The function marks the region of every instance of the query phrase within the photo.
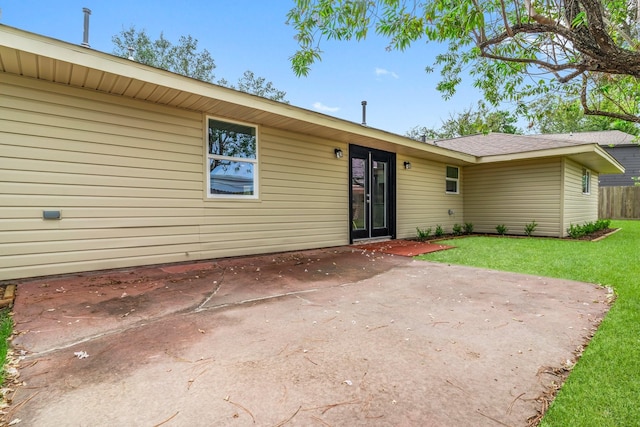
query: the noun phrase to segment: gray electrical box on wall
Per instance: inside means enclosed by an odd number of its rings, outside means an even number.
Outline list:
[[[44,210],[43,213],[43,219],[61,219],[61,211],[59,210]]]

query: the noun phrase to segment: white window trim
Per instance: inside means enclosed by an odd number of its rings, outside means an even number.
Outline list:
[[[445,165],[445,193],[448,194],[460,194],[460,168],[457,166],[449,165]],[[451,178],[447,176],[447,168],[449,167],[457,169],[458,173],[458,178]],[[447,191],[446,188],[446,182],[450,182],[449,181],[455,182],[456,184],[456,190],[455,192]]]
[[[588,168],[584,168],[582,169],[581,180],[582,194],[585,195],[590,195],[591,193],[591,172]],[[583,190],[585,190],[584,186],[585,182],[585,174],[586,176],[586,191]]]
[[[204,137],[205,165],[204,165],[206,185],[206,199],[225,199],[248,200],[259,200],[259,134],[260,130],[258,125],[214,116],[205,116]],[[256,140],[255,159],[238,158],[228,156],[214,155],[209,153],[209,147],[208,132],[210,119],[230,123],[242,125],[254,128],[256,133]],[[253,185],[253,195],[211,194],[211,182],[209,168],[209,160],[214,159],[229,160],[239,162],[252,163],[254,180]]]

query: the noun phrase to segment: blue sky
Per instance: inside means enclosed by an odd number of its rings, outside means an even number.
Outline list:
[[[169,41],[177,42],[181,35],[190,35],[197,39],[199,48],[208,50],[216,62],[215,79],[224,78],[233,84],[248,69],[272,82],[279,89],[287,92],[286,98],[292,105],[317,111],[357,123],[361,122],[361,101],[367,100],[367,125],[402,135],[415,126],[439,127],[449,116],[475,105],[482,95],[467,82],[452,99],[445,102],[435,88],[439,77],[438,73],[427,74],[423,69],[431,64],[440,46],[419,42],[404,52],[387,52],[385,39],[372,36],[361,42],[334,42],[321,45],[324,52],[322,61],[314,65],[308,77],[298,77],[292,72],[289,59],[297,48],[294,29],[285,24],[287,11],[294,5],[290,0],[209,0],[205,1],[123,0],[40,1],[15,0],[1,3],[0,23],[72,43],[81,43],[83,35],[83,7],[91,8],[90,41],[91,48],[109,53],[113,51],[112,36],[133,25],[138,29],[145,29],[151,38],[158,38],[162,31]]]

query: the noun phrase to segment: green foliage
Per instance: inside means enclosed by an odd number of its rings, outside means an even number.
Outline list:
[[[581,107],[588,115],[601,115],[638,123],[640,84],[637,68],[640,58],[636,3],[625,1],[598,2],[594,1],[560,2],[542,2],[489,0],[480,2],[476,0],[428,0],[421,2],[407,2],[395,0],[294,0],[294,6],[287,15],[287,22],[294,28],[299,48],[290,60],[296,75],[307,75],[312,64],[321,58],[321,44],[323,40],[362,40],[372,31],[386,38],[389,50],[404,50],[420,39],[445,45],[447,50],[436,55],[434,63],[426,66],[427,73],[439,68],[441,79],[436,86],[446,100],[454,95],[463,78],[469,75],[474,86],[482,92],[485,100],[495,107],[507,101],[516,105],[516,114],[526,113],[534,98],[540,98],[553,94],[560,94],[570,100],[582,100]]]
[[[2,309],[0,312],[0,364],[3,368],[0,374],[0,385],[4,384],[4,367],[6,363],[6,359],[9,347],[9,341],[8,341],[11,336],[13,328],[13,321],[11,317],[9,309]]]
[[[438,129],[433,129],[417,126],[407,132],[407,136],[416,140],[421,140],[423,136],[429,139],[444,139],[483,133],[496,132],[514,134],[521,134],[522,132],[516,125],[518,118],[514,115],[507,111],[501,110],[491,110],[483,103],[479,103],[477,109],[471,107],[463,112],[455,114],[451,114],[448,119],[442,122],[442,126]]]
[[[507,233],[508,229],[505,224],[500,224],[496,226],[496,230],[499,235],[503,235]]]
[[[607,219],[600,219],[595,222],[588,222],[581,225],[577,225],[571,224],[566,230],[569,236],[575,239],[597,232],[601,230],[605,230],[609,228],[611,221]]]
[[[181,36],[177,45],[171,43],[161,33],[159,39],[151,40],[144,29],[139,31],[132,27],[124,29],[118,34],[111,37],[114,44],[113,54],[124,58],[133,57],[137,62],[200,80],[210,82],[214,82],[214,75],[215,63],[211,55],[206,49],[198,51],[198,40],[190,36]]]
[[[418,241],[424,241],[428,240],[429,236],[431,235],[432,229],[431,227],[423,229],[416,227]]]
[[[472,234],[474,229],[474,227],[473,223],[469,222],[465,222],[463,229],[465,234]]]
[[[619,232],[597,242],[576,241],[557,239],[517,239],[475,236],[455,241],[456,250],[436,252],[418,257],[426,260],[542,276],[562,278],[613,287],[617,296],[613,305],[540,423],[540,427],[573,426],[634,426],[640,418],[640,405],[635,404],[640,393],[640,348],[637,341],[640,333],[640,264],[637,260],[638,246],[640,239],[640,221],[618,221],[611,221],[612,228],[622,228]]]
[[[458,236],[462,234],[463,230],[463,226],[457,223],[455,223],[452,228],[452,233],[456,236]]]
[[[248,70],[244,72],[242,77],[238,79],[238,81],[236,85],[229,84],[224,78],[217,83],[246,93],[249,93],[269,99],[285,103],[290,103],[286,99],[286,92],[276,89],[271,81],[267,82],[265,78],[261,77],[256,77],[252,71]]]
[[[535,220],[532,221],[532,222],[525,225],[524,230],[524,231],[527,236],[531,236],[537,227],[538,224],[537,224]]]
[[[435,237],[442,237],[445,233],[443,227],[440,225],[436,225],[436,228],[434,233]]]
[[[125,58],[131,57],[137,62],[210,83],[214,83],[244,92],[281,102],[288,103],[285,98],[286,92],[276,89],[271,81],[267,82],[265,78],[255,76],[254,72],[246,70],[235,86],[224,79],[220,79],[216,83],[213,71],[216,67],[215,62],[208,50],[204,49],[201,52],[198,48],[198,40],[189,35],[180,37],[177,45],[164,38],[163,34],[156,40],[151,40],[145,30],[137,31],[134,26],[124,29],[118,34],[112,37],[114,48],[113,54]]]
[[[603,116],[585,115],[578,98],[567,99],[567,96],[548,96],[537,100],[529,110],[530,123],[529,127],[539,133],[545,134],[550,133],[564,133],[609,130],[617,130],[634,135],[640,135],[640,128],[637,124],[621,120]]]

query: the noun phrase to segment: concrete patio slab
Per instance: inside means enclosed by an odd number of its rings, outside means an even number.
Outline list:
[[[316,425],[525,426],[541,407],[537,400],[558,377],[553,373],[574,361],[608,309],[606,289],[591,284],[425,262],[345,247],[331,249],[48,278],[19,283],[15,305],[16,336],[13,345],[25,353],[19,370],[24,384],[16,390],[7,421],[21,419],[20,426],[105,426]]]

